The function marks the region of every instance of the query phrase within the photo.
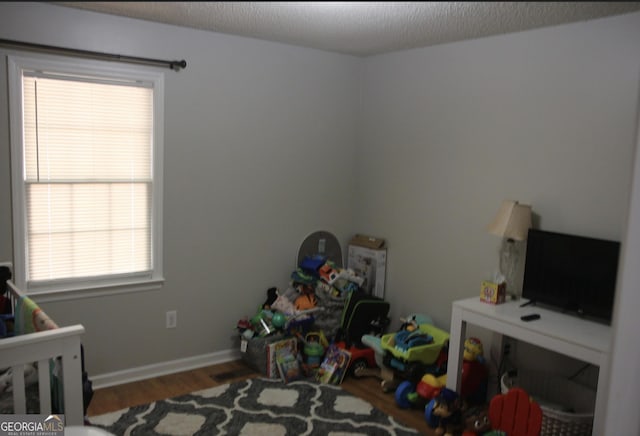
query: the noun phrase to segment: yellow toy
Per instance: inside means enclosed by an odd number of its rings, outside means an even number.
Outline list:
[[[465,340],[464,344],[463,359],[470,362],[478,360],[483,360],[483,346],[479,339],[472,337]]]

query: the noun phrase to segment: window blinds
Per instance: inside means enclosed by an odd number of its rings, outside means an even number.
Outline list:
[[[151,197],[153,186],[152,158],[153,106],[153,88],[144,83],[119,83],[83,77],[50,77],[45,74],[33,72],[23,74],[23,103],[25,179],[28,252],[28,281],[91,277],[147,271],[151,270]]]

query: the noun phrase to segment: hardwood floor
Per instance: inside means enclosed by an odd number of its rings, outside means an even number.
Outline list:
[[[235,361],[155,378],[96,390],[87,413],[89,417],[184,394],[197,390],[203,389],[259,376],[241,361]],[[358,378],[347,376],[341,385],[344,390],[363,399],[385,413],[393,417],[398,421],[419,431],[423,434],[430,436],[435,435],[432,429],[425,422],[423,411],[400,409],[396,404],[392,393],[384,393],[380,385],[380,380],[374,377]]]

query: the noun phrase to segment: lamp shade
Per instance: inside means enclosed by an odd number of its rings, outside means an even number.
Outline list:
[[[506,200],[502,204],[495,218],[488,227],[488,232],[502,237],[519,241],[527,240],[528,230],[531,226],[531,206],[519,204],[517,201]]]

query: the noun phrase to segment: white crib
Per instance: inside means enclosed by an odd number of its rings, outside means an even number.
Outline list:
[[[26,414],[26,392],[24,378],[24,365],[37,362],[40,414],[51,414],[52,410],[51,399],[50,369],[49,360],[58,358],[62,369],[62,389],[64,401],[65,425],[82,425],[84,421],[83,404],[81,350],[81,336],[85,330],[83,325],[76,325],[0,339],[0,368],[12,368],[13,374],[13,405],[15,414]],[[23,294],[11,281],[7,281],[12,297],[16,300]]]

